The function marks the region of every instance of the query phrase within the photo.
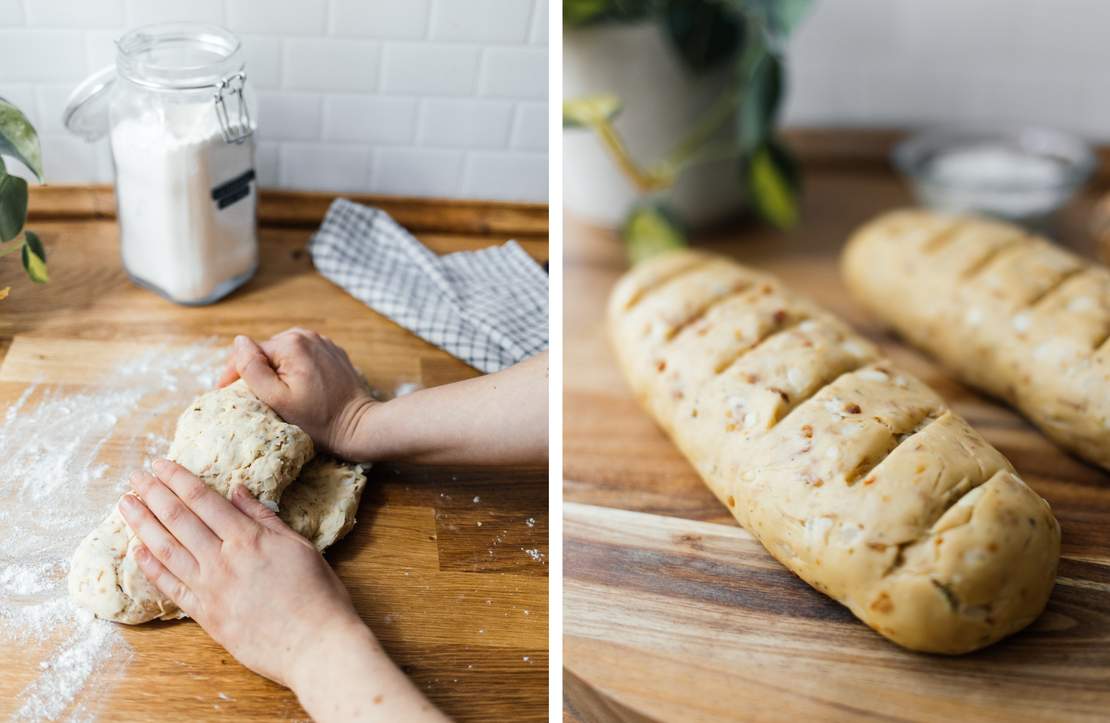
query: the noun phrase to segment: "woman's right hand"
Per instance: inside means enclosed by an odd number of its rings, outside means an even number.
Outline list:
[[[309,330],[292,327],[259,344],[244,335],[235,337],[232,354],[218,384],[222,387],[242,378],[254,394],[288,422],[298,426],[311,436],[318,449],[357,461],[358,452],[354,443],[354,433],[367,410],[378,403],[372,397],[363,379],[351,363],[345,351],[329,339]]]

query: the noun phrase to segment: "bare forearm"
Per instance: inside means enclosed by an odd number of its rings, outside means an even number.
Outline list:
[[[387,656],[367,627],[357,623],[343,625],[322,633],[321,637],[327,640],[327,650],[322,654],[303,657],[305,664],[290,682],[301,704],[314,720],[323,723],[335,723],[391,721],[440,722],[449,720],[433,706]]]
[[[367,460],[385,459],[426,464],[490,465],[543,464],[547,461],[548,356],[545,352],[501,372],[421,391],[370,407],[360,417],[353,433],[353,456]]]

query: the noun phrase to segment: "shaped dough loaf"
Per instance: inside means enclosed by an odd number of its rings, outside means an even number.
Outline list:
[[[931,353],[966,382],[1014,405],[1055,442],[1110,470],[1110,272],[1016,226],[984,218],[949,216],[918,210],[903,210],[884,214],[857,230],[842,255],[844,282],[857,300],[919,347]]]
[[[227,387],[200,395],[179,418],[169,457],[203,479],[208,485],[227,497],[235,484],[242,483],[263,502],[275,508],[283,492],[314,453],[310,437],[297,427],[281,420],[270,408],[255,397],[241,380]],[[133,555],[139,543],[116,508],[110,515],[81,542],[72,559],[68,580],[70,597],[102,618],[135,625],[155,618],[172,619],[183,617],[183,613],[146,580]]]
[[[685,251],[660,256],[638,265],[620,280],[609,299],[609,330],[622,370],[636,394],[734,516],[779,561],[811,585],[847,606],[858,618],[895,643],[920,651],[961,653],[985,646],[1027,625],[1043,610],[1054,583],[1060,543],[1059,527],[1048,505],[1017,476],[1009,462],[924,384],[896,368],[871,345],[836,318],[781,286],[776,280],[719,257]]]

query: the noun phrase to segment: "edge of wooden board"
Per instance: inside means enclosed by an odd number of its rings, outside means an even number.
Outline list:
[[[829,168],[871,170],[876,168],[889,169],[893,167],[891,154],[895,146],[914,133],[913,129],[884,127],[866,128],[834,127],[792,127],[782,131],[787,145],[804,166],[812,168]],[[1110,145],[1091,142],[1091,148],[1097,160],[1091,183],[1097,190],[1110,186]]]
[[[266,226],[318,226],[333,200],[339,197],[384,209],[399,223],[413,231],[534,236],[546,236],[548,232],[548,206],[544,204],[431,198],[418,198],[361,194],[342,194],[271,189],[261,189],[258,210],[259,224]],[[32,187],[29,208],[29,220],[68,220],[113,219],[117,213],[113,186],[109,184],[78,185],[52,184]]]

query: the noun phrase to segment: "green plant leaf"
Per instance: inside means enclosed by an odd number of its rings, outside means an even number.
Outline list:
[[[22,262],[28,276],[34,283],[46,283],[49,279],[47,271],[45,250],[37,235],[28,230],[25,235],[26,240],[22,249]]]
[[[578,27],[607,21],[632,22],[646,18],[652,10],[656,0],[563,0],[563,13],[564,25],[568,27]]]
[[[581,26],[600,19],[604,16],[609,3],[605,0],[564,0],[563,7],[563,14],[564,24],[568,26]]]
[[[765,53],[756,61],[744,86],[743,101],[737,115],[739,144],[744,151],[750,153],[770,137],[776,124],[783,91],[783,68],[780,59],[773,54]]]
[[[28,186],[24,179],[5,173],[0,176],[0,242],[5,242],[17,237],[22,229],[26,220],[28,201]]]
[[[813,5],[813,0],[770,0],[766,5],[766,20],[769,32],[774,36],[782,40],[790,36],[801,21],[809,12]]]
[[[29,230],[25,232],[25,244],[30,247],[33,252],[45,262],[47,258],[45,248],[40,238],[36,233]]]
[[[745,165],[747,185],[754,209],[765,220],[780,229],[789,229],[797,223],[799,216],[798,192],[799,180],[797,168],[788,152],[775,141],[769,140],[752,154]]]
[[[666,0],[662,9],[661,21],[665,32],[678,56],[688,67],[697,72],[708,71],[733,57],[737,52],[744,34],[745,18],[719,2],[708,0]]]
[[[566,100],[563,104],[563,124],[565,128],[590,127],[604,121],[611,121],[619,114],[623,107],[621,99],[613,93],[602,93]]]
[[[42,170],[41,150],[38,136],[34,128],[23,113],[14,105],[0,97],[0,154],[9,155],[15,157],[32,171],[41,183],[43,175]]]
[[[722,4],[748,19],[753,25],[757,25],[767,37],[766,39],[777,53],[784,51],[785,41],[813,6],[813,0],[719,0]]]
[[[634,265],[648,258],[669,250],[686,246],[687,242],[686,236],[681,224],[666,210],[658,205],[644,203],[636,206],[631,210],[621,229],[621,234],[626,242],[626,249],[630,262]]]

